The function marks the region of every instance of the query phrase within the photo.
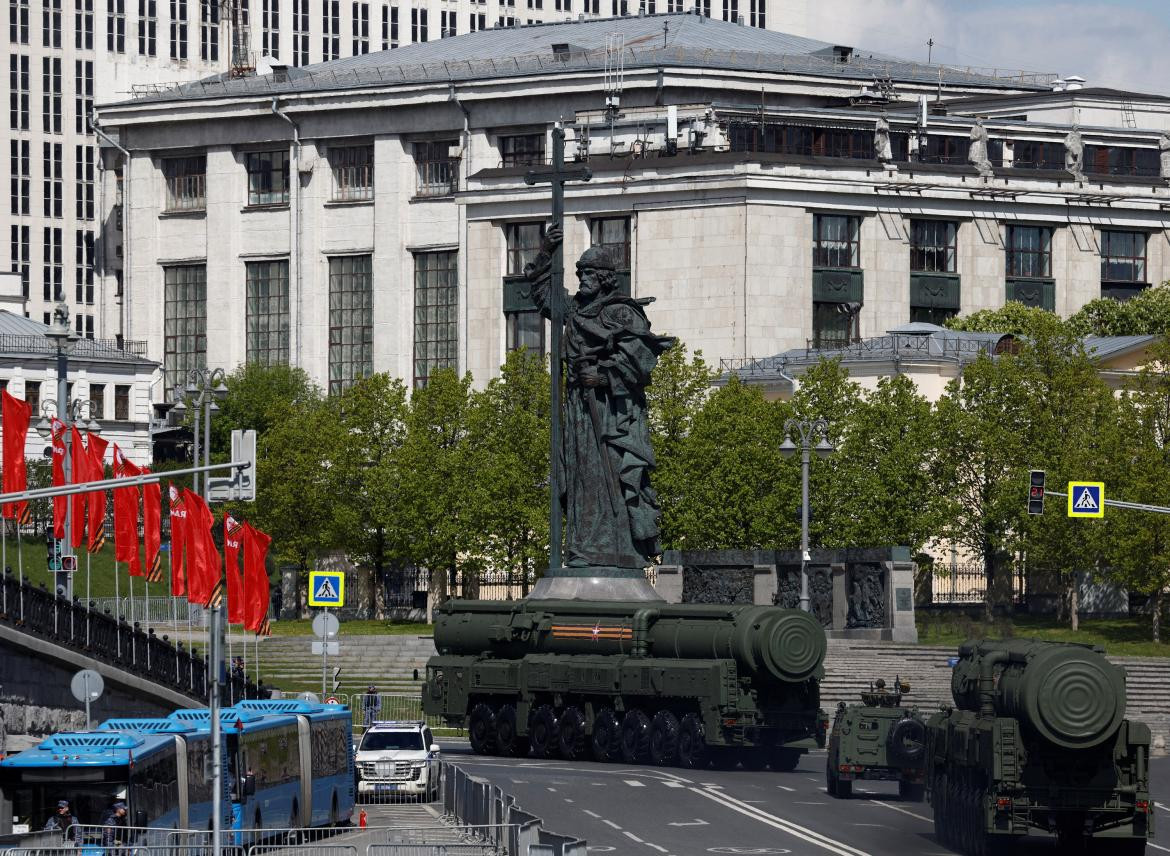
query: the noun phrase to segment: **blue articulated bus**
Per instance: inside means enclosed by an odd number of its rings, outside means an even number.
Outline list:
[[[164,719],[139,718],[111,719],[92,732],[56,734],[33,748],[0,761],[0,796],[12,811],[0,811],[0,833],[41,830],[61,799],[68,800],[78,824],[97,825],[113,801],[124,801],[128,807],[127,825],[140,828],[209,830],[212,825],[212,748],[208,710],[185,708]],[[345,707],[290,700],[244,702],[221,711],[224,768],[222,828],[295,829],[346,823],[354,808],[353,758],[350,711]]]

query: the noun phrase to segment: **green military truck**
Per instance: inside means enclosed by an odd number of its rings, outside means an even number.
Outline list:
[[[898,781],[900,797],[920,802],[924,796],[924,720],[915,708],[902,706],[902,697],[911,690],[908,683],[895,679],[893,693],[887,690],[884,680],[879,678],[861,697],[861,705],[850,705],[840,702],[828,739],[828,754],[826,768],[826,787],[829,795],[839,798],[852,797],[853,782],[857,780]]]
[[[1154,807],[1149,790],[1150,731],[1145,724],[1125,719],[1126,679],[1124,669],[1107,661],[1101,649],[1087,645],[1015,639],[1002,641],[970,641],[962,645],[952,673],[953,708],[945,708],[928,719],[926,736],[927,794],[933,810],[936,835],[941,844],[971,856],[1007,852],[1020,836],[1055,833],[1059,854],[1103,854],[1133,856],[1143,853],[1154,832]]]

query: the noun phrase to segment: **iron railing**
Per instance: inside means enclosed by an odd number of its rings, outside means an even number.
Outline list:
[[[935,564],[932,573],[931,599],[934,604],[981,604],[987,600],[987,578],[984,564],[975,563]],[[1026,576],[1023,569],[1014,569],[1010,566],[1003,569],[1003,573],[1011,573],[1011,597],[1013,603],[1025,603],[1027,591]]]
[[[456,158],[445,158],[433,160],[417,161],[417,174],[418,178],[416,196],[421,197],[435,197],[448,196],[454,194],[458,188],[458,175],[460,159]]]
[[[370,163],[356,163],[333,166],[334,185],[333,196],[333,201],[364,201],[373,199],[373,173],[374,165]]]
[[[206,203],[204,174],[171,175],[166,179],[167,189],[167,212],[179,212],[203,210]]]
[[[80,338],[71,344],[70,357],[93,358],[112,360],[131,360],[145,357],[147,352],[147,343],[143,341],[94,339]],[[32,335],[5,334],[0,336],[0,352],[7,353],[14,352],[56,354],[56,345],[44,336]]]

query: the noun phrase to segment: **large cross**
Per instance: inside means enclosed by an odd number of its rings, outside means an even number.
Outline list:
[[[551,575],[557,575],[562,567],[562,513],[560,505],[560,468],[562,437],[561,431],[562,335],[565,324],[563,240],[555,248],[551,261],[550,276],[551,363],[550,476],[550,550],[549,567]],[[558,123],[553,132],[553,161],[551,170],[530,170],[525,177],[525,184],[550,183],[552,200],[552,225],[563,229],[564,187],[568,181],[589,181],[593,174],[587,166],[566,170],[564,160],[565,132]]]

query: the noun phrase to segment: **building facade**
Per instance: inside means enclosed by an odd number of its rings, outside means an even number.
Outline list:
[[[163,363],[169,387],[190,365],[291,362],[334,391],[375,369],[423,383],[434,368],[451,365],[485,383],[514,346],[545,347],[547,336],[519,274],[538,249],[549,208],[549,186],[524,182],[528,170],[549,161],[555,122],[564,121],[568,159],[588,163],[594,176],[566,191],[566,259],[597,243],[608,247],[631,295],[656,299],[647,310],[656,330],[677,336],[712,360],[740,360],[879,335],[910,322],[932,322],[1017,299],[1065,315],[1103,294],[1121,299],[1170,277],[1170,190],[1165,179],[1170,99],[1126,93],[1113,96],[1048,77],[1001,77],[868,55],[857,50],[682,14],[492,30],[317,67],[201,83],[100,109],[101,121],[123,148],[123,203],[127,269],[116,329]],[[605,49],[619,33],[624,49]]]

